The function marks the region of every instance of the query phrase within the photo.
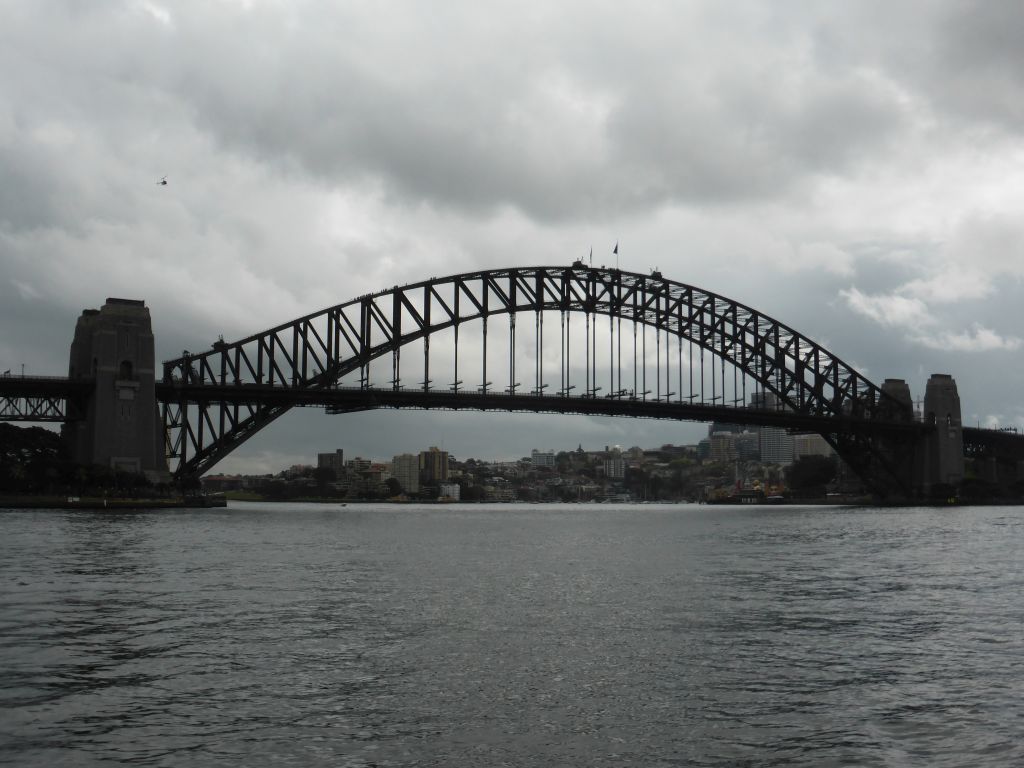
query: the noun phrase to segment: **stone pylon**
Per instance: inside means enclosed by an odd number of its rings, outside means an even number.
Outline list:
[[[964,479],[964,455],[960,401],[955,380],[949,374],[933,374],[927,382],[922,414],[925,423],[935,427],[922,441],[918,474],[920,494],[929,499],[939,493],[956,493]]]
[[[895,497],[902,495],[912,494],[915,485],[916,463],[916,447],[913,437],[902,437],[891,437],[884,439],[876,439],[876,447],[887,459],[888,464],[895,477],[896,484],[891,486],[891,495]],[[904,379],[886,378],[881,387],[882,391],[891,398],[882,400],[878,415],[882,419],[889,421],[913,422],[914,418],[912,398],[909,385]]]
[[[84,405],[84,419],[64,424],[62,433],[75,463],[104,465],[118,470],[145,473],[152,482],[169,481],[164,450],[164,437],[155,394],[155,350],[149,310],[141,300],[109,298],[100,310],[88,309],[79,317],[70,351],[69,377],[73,379],[93,379],[95,387]]]

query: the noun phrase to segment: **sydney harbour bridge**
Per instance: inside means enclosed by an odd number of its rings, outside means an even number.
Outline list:
[[[963,427],[955,381],[940,373],[928,380],[922,411],[915,413],[908,383],[894,378],[875,384],[808,336],[742,303],[661,275],[592,267],[578,261],[571,265],[495,269],[435,278],[370,293],[233,342],[218,340],[208,349],[156,364],[149,311],[140,300],[108,299],[102,310],[84,310],[76,328],[67,377],[0,377],[0,420],[60,421],[74,460],[151,473],[171,472],[178,481],[198,477],[263,428],[295,406],[316,406],[334,415],[377,408],[402,408],[579,414],[756,425],[820,434],[878,496],[919,499],[962,483],[965,457],[983,460],[994,476],[1015,478],[1024,457],[1024,437],[1002,431]]]

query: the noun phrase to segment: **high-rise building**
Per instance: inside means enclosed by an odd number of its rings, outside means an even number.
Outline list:
[[[742,461],[755,461],[759,459],[760,455],[759,433],[752,431],[746,431],[735,435],[735,443],[737,458]]]
[[[620,448],[616,446],[608,451],[603,463],[605,476],[610,479],[615,480],[620,480],[624,478],[625,470],[625,462]]]
[[[782,465],[792,463],[793,459],[793,435],[781,428],[762,426],[757,429],[760,458],[762,463]],[[768,410],[780,410],[781,404],[777,396],[771,392],[758,392],[751,396],[750,407]]]
[[[759,442],[761,463],[786,464],[792,463],[794,452],[794,436],[784,429],[773,427],[761,427],[759,431]]]
[[[344,454],[342,449],[336,449],[334,452],[317,454],[317,466],[322,469],[327,468],[332,469],[339,477],[344,469]]]
[[[432,447],[419,454],[420,476],[422,482],[430,484],[439,483],[448,480],[448,453],[436,447]]]
[[[417,493],[419,489],[420,462],[418,456],[413,454],[403,454],[394,456],[392,464],[392,476],[399,484],[405,493]]]
[[[731,432],[716,432],[710,436],[710,457],[712,461],[719,462],[731,462],[737,459],[736,444],[736,439],[737,435]]]

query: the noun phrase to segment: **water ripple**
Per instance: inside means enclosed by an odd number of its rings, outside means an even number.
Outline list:
[[[223,511],[139,513],[0,512],[0,765],[96,765],[399,766],[502,765],[635,766],[1001,766],[1024,763],[1024,604],[1019,601],[1024,510],[1017,508],[934,510],[772,508],[763,510],[686,507],[346,507],[242,505]]]

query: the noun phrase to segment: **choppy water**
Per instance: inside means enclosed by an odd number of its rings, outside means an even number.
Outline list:
[[[1004,766],[1024,764],[1024,508],[911,510],[636,506],[346,507],[247,504],[223,510],[122,513],[0,511],[0,763],[23,766],[153,765],[340,766],[768,766]]]

